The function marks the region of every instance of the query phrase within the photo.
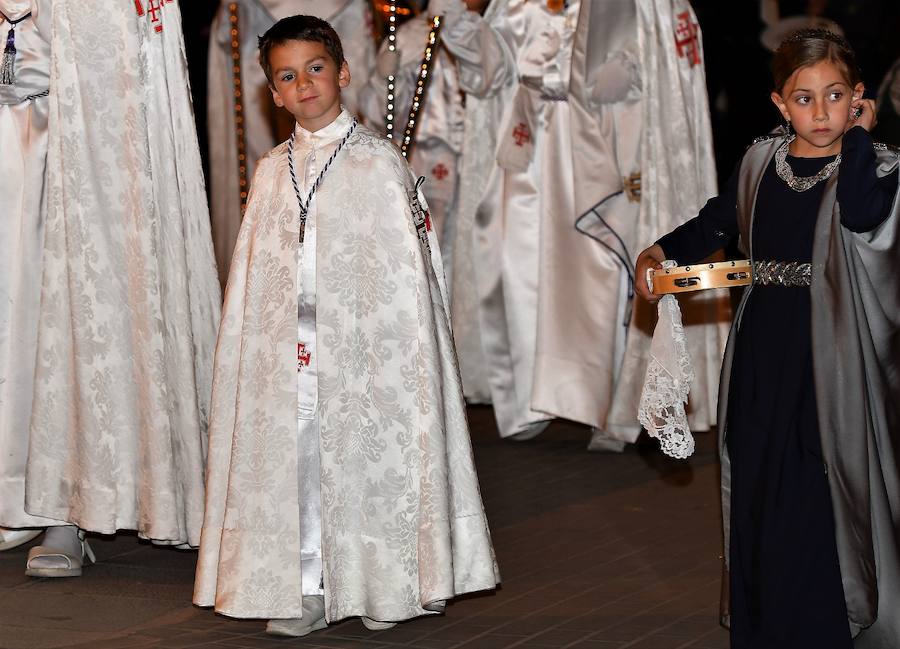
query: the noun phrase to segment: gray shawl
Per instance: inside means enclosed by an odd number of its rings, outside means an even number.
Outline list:
[[[896,649],[900,644],[900,452],[900,285],[896,264],[900,259],[900,205],[896,196],[889,217],[871,232],[855,233],[841,226],[836,194],[838,173],[828,178],[815,229],[811,280],[813,366],[822,448],[834,511],[837,547],[850,627],[858,649]],[[741,246],[753,259],[752,228],[757,192],[764,172],[784,137],[779,135],[756,142],[743,157],[737,201]],[[729,384],[734,350],[734,334],[726,350],[720,385],[719,409],[723,515],[727,563],[730,508],[730,461],[725,443]],[[879,176],[885,176],[898,168],[898,152],[876,144]],[[737,331],[752,286],[745,291],[732,327],[732,335]],[[723,612],[727,611],[727,579],[723,589]]]

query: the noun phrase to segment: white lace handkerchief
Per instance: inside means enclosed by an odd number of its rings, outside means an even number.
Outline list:
[[[694,439],[689,429],[685,406],[694,376],[692,361],[688,352],[679,304],[674,295],[664,295],[658,304],[658,320],[651,343],[650,356],[639,405],[638,419],[650,436],[658,438],[663,452],[672,457],[683,459],[691,456],[695,447]]]

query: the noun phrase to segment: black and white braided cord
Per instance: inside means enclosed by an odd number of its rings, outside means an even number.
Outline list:
[[[358,123],[356,118],[354,117],[347,133],[337,146],[324,165],[318,176],[309,191],[305,202],[304,202],[296,176],[293,157],[293,151],[295,132],[292,132],[288,146],[288,163],[291,180],[298,201],[300,216],[299,241],[302,243],[304,239],[306,221],[309,207],[313,197],[325,174],[335,159],[355,130]]]

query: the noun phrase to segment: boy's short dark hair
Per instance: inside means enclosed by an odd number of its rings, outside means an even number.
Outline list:
[[[322,43],[330,56],[338,68],[345,62],[341,41],[337,33],[328,22],[317,17],[305,15],[297,15],[280,19],[257,40],[260,54],[260,63],[268,80],[273,86],[272,71],[269,61],[269,55],[272,48],[290,41],[309,41]]]

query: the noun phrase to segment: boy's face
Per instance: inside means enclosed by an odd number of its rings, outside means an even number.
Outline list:
[[[346,61],[338,68],[322,42],[293,40],[273,47],[269,53],[269,63],[272,71],[273,99],[277,106],[286,108],[304,129],[313,132],[325,127],[337,118],[341,111],[340,96],[341,88],[349,86],[350,74]]]

